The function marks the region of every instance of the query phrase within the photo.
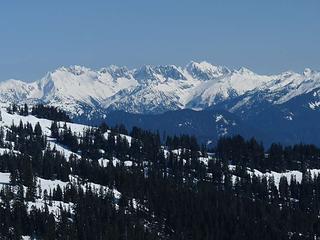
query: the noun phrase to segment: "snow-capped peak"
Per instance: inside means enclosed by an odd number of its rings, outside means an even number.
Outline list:
[[[105,68],[101,68],[98,72],[101,74],[105,74],[107,73],[111,75],[114,79],[121,78],[131,78],[131,76],[127,67],[120,67],[115,65],[111,65]]]
[[[254,75],[255,73],[249,69],[245,67],[241,67],[237,70],[235,70],[235,72],[241,74]]]
[[[230,70],[228,68],[221,66],[216,66],[209,63],[205,61],[200,62],[200,63],[193,61],[191,61],[186,67],[186,69],[190,75],[201,80],[208,80],[220,77],[229,73],[230,73]]]
[[[133,71],[133,77],[142,83],[146,84],[147,83],[161,83],[165,82],[170,79],[175,80],[186,80],[186,78],[184,75],[182,70],[174,65],[162,65],[158,66],[144,65],[144,66],[138,69]]]
[[[77,65],[73,65],[68,67],[63,66],[55,70],[53,73],[55,72],[59,72],[59,71],[71,73],[75,75],[80,75],[85,73],[91,71],[91,69],[83,66]]]
[[[303,75],[306,77],[310,77],[312,75],[317,73],[317,72],[309,68],[305,68],[303,72]]]
[[[156,80],[156,78],[154,70],[152,66],[148,65],[145,65],[140,68],[136,70],[135,70],[133,75],[135,79],[142,81],[147,80]]]

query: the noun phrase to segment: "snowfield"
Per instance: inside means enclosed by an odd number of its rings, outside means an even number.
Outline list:
[[[3,109],[1,109],[1,113],[2,119],[0,122],[0,126],[9,127],[13,124],[18,126],[21,120],[24,125],[28,122],[34,127],[39,122],[40,125],[44,134],[48,136],[52,135],[51,134],[50,128],[53,121],[46,119],[37,118],[37,117],[30,115],[26,116],[22,116],[17,114],[11,114],[7,113],[7,111]],[[89,128],[91,128],[90,127],[86,125],[66,122],[58,122],[58,124],[61,128],[66,124],[68,129],[70,127],[72,132],[76,133],[76,134],[80,135],[84,132],[83,131]]]
[[[32,125],[33,129],[38,122],[42,129],[44,135],[46,135],[51,148],[51,149],[55,149],[65,155],[67,161],[72,154],[78,157],[81,157],[77,153],[73,153],[73,152],[57,143],[54,138],[50,138],[51,134],[50,128],[53,121],[47,119],[43,119],[30,115],[26,116],[22,116],[17,114],[9,114],[6,110],[2,109],[1,114],[2,119],[0,122],[0,126],[5,128],[9,128],[13,124],[17,126],[19,125],[20,121],[24,124],[30,123]],[[59,125],[61,129],[66,123],[67,128],[70,128],[72,132],[80,136],[82,135],[84,131],[90,127],[86,125],[66,122],[58,122],[58,127]],[[6,149],[0,148],[0,152],[2,155],[5,151],[9,152],[11,149]],[[14,153],[18,153],[17,151],[13,151]]]
[[[288,184],[290,184],[292,179],[295,179],[297,183],[301,183],[302,181],[302,176],[303,176],[302,172],[294,170],[288,171],[281,173],[280,173],[273,171],[268,172],[264,173],[256,169],[253,170],[247,169],[247,172],[251,177],[254,176],[262,178],[265,177],[268,179],[273,178],[274,180],[275,186],[279,188],[279,185],[281,177],[285,177],[287,180]],[[310,171],[311,177],[315,178],[314,177],[319,175],[320,173],[320,169],[307,169],[307,171]],[[236,167],[235,165],[229,165],[229,170],[233,171],[237,168]],[[235,180],[236,176],[233,176],[233,181]]]

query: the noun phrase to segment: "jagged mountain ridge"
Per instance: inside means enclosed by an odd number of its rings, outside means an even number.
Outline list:
[[[243,67],[237,70],[231,70],[223,66],[216,66],[206,62],[190,62],[187,66],[181,67],[173,65],[157,66],[144,65],[140,68],[131,70],[125,67],[111,66],[97,70],[79,66],[62,67],[48,73],[42,79],[29,83],[17,80],[8,80],[0,83],[0,104],[4,106],[13,103],[27,103],[31,105],[38,103],[43,103],[57,107],[69,113],[75,121],[95,124],[105,120],[110,123],[121,122],[130,128],[134,124],[154,130],[162,130],[170,134],[178,134],[183,133],[194,134],[205,143],[214,141],[221,136],[240,133],[249,137],[254,136],[267,143],[277,141],[289,144],[300,142],[320,144],[320,138],[315,133],[320,131],[316,125],[319,118],[320,94],[320,73],[307,68],[303,73],[297,73],[290,71],[273,75],[261,75]],[[230,122],[235,122],[235,125],[215,122],[216,116],[220,114]],[[182,112],[188,109],[197,111],[191,112]],[[191,123],[187,126],[183,126],[187,122]]]
[[[93,70],[82,66],[62,67],[46,74],[42,79],[29,83],[16,80],[8,80],[0,83],[0,103],[5,104],[12,102],[23,102],[34,103],[41,102],[59,107],[75,116],[89,115],[95,112],[107,112],[113,110],[120,110],[132,113],[157,113],[188,108],[201,110],[245,96],[247,96],[232,106],[228,110],[233,111],[247,105],[257,93],[266,100],[275,104],[282,104],[293,98],[309,92],[320,87],[320,73],[306,68],[303,74],[287,72],[276,75],[259,75],[245,68],[237,70],[231,70],[226,67],[213,65],[206,62],[190,62],[185,68],[172,65],[160,66],[151,66],[147,65],[137,69],[130,70],[125,67],[110,66],[99,70]],[[311,101],[309,106],[315,108],[319,106],[318,101]]]

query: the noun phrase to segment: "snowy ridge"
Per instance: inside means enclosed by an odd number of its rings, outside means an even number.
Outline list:
[[[223,66],[216,66],[206,62],[190,62],[185,68],[173,65],[155,66],[146,65],[138,69],[129,70],[125,67],[110,66],[99,70],[94,70],[80,66],[62,67],[46,74],[42,79],[29,83],[17,80],[8,80],[0,83],[0,104],[5,105],[11,102],[34,104],[40,102],[61,108],[74,116],[84,115],[89,117],[93,114],[99,112],[107,112],[111,110],[122,110],[134,113],[156,113],[180,109],[189,108],[201,110],[228,100],[250,93],[262,92],[262,97],[275,104],[281,104],[293,98],[310,92],[320,87],[320,73],[307,68],[303,73],[286,72],[275,75],[261,75],[243,67],[237,70],[231,70]],[[248,102],[238,103],[237,109]],[[315,103],[311,103],[310,107],[316,107]]]

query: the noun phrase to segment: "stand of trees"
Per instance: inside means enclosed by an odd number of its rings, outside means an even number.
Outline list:
[[[56,121],[60,121],[71,122],[71,120],[69,116],[63,111],[57,108],[58,107],[49,106],[41,104],[33,105],[35,106],[29,107],[26,103],[22,106],[15,104],[13,104],[8,107],[7,108],[7,112],[11,114],[15,113],[24,116],[31,114],[39,118],[43,118],[52,120]]]
[[[274,170],[272,171],[282,172],[286,170],[296,170],[303,171],[307,168],[311,168],[320,169],[320,149],[314,145],[310,144],[299,144],[291,146],[284,146],[279,143],[272,143],[269,149],[265,150],[262,143],[258,143],[254,138],[247,140],[238,135],[239,136],[228,137],[224,137],[219,140],[215,149],[214,150],[216,153],[218,158],[227,163],[258,169],[264,172],[268,170]]]
[[[57,142],[80,156],[71,155],[68,159],[54,148],[43,133],[40,124],[21,123],[8,129],[0,128],[0,148],[12,149],[0,155],[0,172],[10,173],[10,184],[2,184],[0,190],[0,239],[20,239],[24,234],[39,239],[214,239],[317,239],[320,235],[320,176],[313,176],[308,169],[319,168],[319,159],[320,149],[312,145],[283,146],[275,143],[267,150],[254,139],[246,140],[239,136],[221,138],[214,150],[215,158],[202,149],[194,137],[186,135],[167,137],[165,144],[161,143],[160,134],[137,128],[128,131],[122,126],[117,126],[112,129],[104,124],[99,127],[86,129],[82,134],[76,134],[65,124],[57,120],[51,123],[51,135]],[[257,169],[263,172],[270,170],[281,172],[289,169],[302,171],[302,179],[281,177],[279,183],[272,177],[261,177],[250,174],[250,169]],[[41,178],[69,182],[65,187],[57,185],[49,191],[42,190],[37,180]],[[49,209],[57,200],[60,205],[59,215],[54,215]],[[29,206],[41,198],[45,206],[41,209]],[[94,189],[88,182],[107,186],[110,190]],[[122,195],[117,199],[111,189],[117,189]],[[80,182],[70,181],[70,176],[76,177]],[[101,164],[101,160],[108,161],[107,165]],[[69,204],[70,208],[65,208],[63,204]],[[128,161],[133,164],[126,165]]]

